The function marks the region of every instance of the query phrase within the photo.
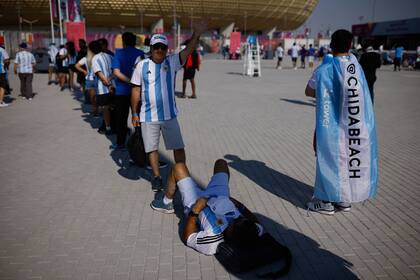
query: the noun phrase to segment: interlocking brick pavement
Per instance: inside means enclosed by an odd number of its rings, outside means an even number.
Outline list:
[[[231,193],[259,216],[266,228],[293,251],[293,265],[287,279],[420,279],[420,224],[419,207],[420,155],[419,104],[420,72],[393,72],[389,66],[378,71],[375,105],[379,148],[379,190],[376,198],[363,204],[355,205],[350,213],[338,213],[331,217],[306,212],[305,203],[311,198],[315,172],[315,160],[312,149],[312,136],[314,124],[314,103],[303,92],[311,71],[286,69],[278,71],[274,69],[274,61],[263,61],[263,78],[241,77],[242,62],[215,60],[204,60],[202,69],[197,75],[198,99],[176,99],[181,113],[179,118],[186,144],[187,160],[192,175],[203,185],[209,180],[214,160],[225,157],[231,166]],[[34,88],[38,94],[32,102],[15,99],[11,106],[0,110],[0,279],[253,279],[252,275],[229,275],[213,257],[201,255],[184,245],[179,236],[179,215],[166,215],[152,211],[149,204],[155,195],[151,191],[148,172],[129,165],[126,152],[114,152],[109,149],[110,140],[96,132],[99,122],[91,118],[76,96],[67,91],[59,92],[57,86],[46,86],[46,74],[36,74]],[[17,78],[12,75],[13,98],[18,94]],[[172,160],[172,154],[161,148],[162,156]],[[178,75],[177,89],[182,85]]]

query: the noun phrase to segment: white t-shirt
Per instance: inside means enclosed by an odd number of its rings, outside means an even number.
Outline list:
[[[91,66],[90,68],[87,62],[87,58],[86,57],[82,57],[77,63],[81,65],[81,66],[85,66],[87,70],[87,75],[85,77],[86,80],[91,80],[92,82],[95,78],[95,72],[94,74],[93,70]]]
[[[131,78],[131,83],[137,86],[141,86],[141,98],[140,121],[143,122],[153,122],[170,120],[176,117],[178,111],[176,106],[174,90],[175,74],[182,67],[178,53],[167,56],[163,62],[159,64],[154,63],[150,58],[145,59],[137,63]]]
[[[282,58],[284,53],[284,49],[280,46],[278,46],[276,50],[276,56],[280,58]]]
[[[67,55],[68,53],[66,48],[61,48],[59,51],[59,55],[61,56],[65,56],[65,57],[62,61],[62,67],[68,67],[69,63],[68,64],[68,59]]]
[[[58,52],[58,50],[56,46],[53,45],[49,47],[48,53],[50,61],[50,64],[51,66],[55,65],[56,61],[56,56]]]
[[[291,56],[294,58],[297,58],[298,57],[298,53],[299,49],[297,45],[293,45],[295,46],[292,46],[291,52]]]

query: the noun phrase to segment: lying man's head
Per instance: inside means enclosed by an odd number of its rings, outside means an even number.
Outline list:
[[[258,229],[255,223],[241,216],[233,221],[226,229],[223,233],[224,233],[224,240],[229,243],[240,245],[246,245],[254,243],[258,237]]]

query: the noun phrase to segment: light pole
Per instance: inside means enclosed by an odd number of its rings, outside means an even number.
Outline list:
[[[52,2],[53,1],[49,0],[50,14],[51,31],[52,44],[53,43],[55,43],[54,25],[53,18]]]

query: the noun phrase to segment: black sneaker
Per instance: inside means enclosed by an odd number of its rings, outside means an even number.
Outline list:
[[[53,82],[52,81],[48,81],[48,85],[51,85]]]
[[[100,134],[106,134],[107,130],[104,128],[101,127],[96,131]]]
[[[152,186],[152,191],[157,192],[163,189],[163,182],[161,177],[159,176],[157,176],[153,178],[151,182]]]

